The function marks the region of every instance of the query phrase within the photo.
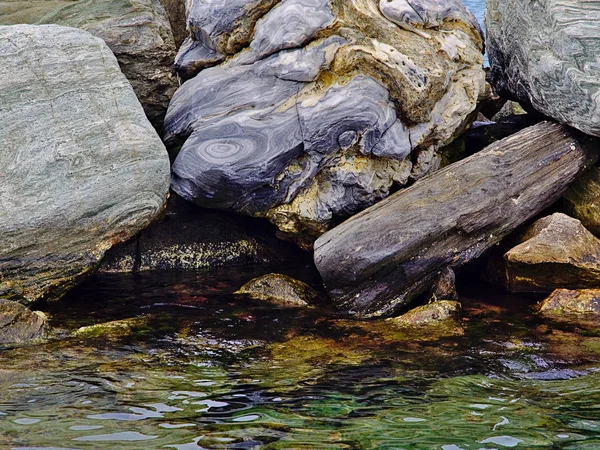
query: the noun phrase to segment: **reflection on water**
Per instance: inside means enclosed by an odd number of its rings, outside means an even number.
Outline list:
[[[211,276],[151,274],[135,277],[105,276],[91,280],[64,300],[47,308],[58,331],[57,338],[43,344],[4,349],[0,354],[0,448],[124,449],[179,449],[225,448],[438,449],[449,450],[521,448],[600,449],[600,372],[596,371],[600,349],[597,325],[572,326],[540,320],[514,298],[495,297],[484,291],[465,293],[465,326],[433,336],[408,334],[378,322],[360,322],[338,319],[329,311],[275,310],[272,306],[230,295],[249,275],[222,272]],[[117,319],[133,326],[72,336],[78,327]]]

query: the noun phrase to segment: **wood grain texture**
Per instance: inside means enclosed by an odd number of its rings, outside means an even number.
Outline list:
[[[45,26],[15,25],[0,27],[0,121],[3,125],[0,130],[0,297],[26,302],[44,298],[58,298],[85,273],[93,269],[112,245],[127,239],[149,224],[162,210],[169,188],[169,159],[163,144],[148,120],[130,84],[120,70],[118,62],[104,41],[78,29],[51,25]]]
[[[476,258],[520,225],[557,200],[588,161],[588,150],[583,148],[568,127],[548,122],[543,122],[491,145],[479,153],[432,174],[353,217],[320,237],[315,243],[315,263],[335,304],[346,312],[366,317],[392,314],[429,289],[437,273],[446,266],[458,267]]]
[[[535,109],[545,115],[572,126],[590,135],[600,136],[600,3],[596,0],[544,0],[532,2],[525,0],[488,0],[486,13],[487,45],[492,72],[492,78],[499,92]]]

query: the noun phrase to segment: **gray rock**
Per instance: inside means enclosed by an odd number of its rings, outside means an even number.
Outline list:
[[[482,38],[473,16],[457,1],[421,5],[431,13],[424,24],[409,18],[410,31],[391,20],[371,1],[361,0],[348,5],[326,0],[284,0],[279,3],[238,0],[230,2],[193,0],[188,3],[187,19],[190,36],[178,54],[176,67],[185,82],[175,94],[166,117],[164,137],[176,158],[173,168],[173,190],[186,199],[206,207],[227,209],[271,220],[282,231],[307,247],[340,216],[352,215],[388,195],[395,185],[403,185],[411,178],[412,152],[422,153],[412,177],[421,177],[439,167],[438,148],[451,141],[466,125],[480,95],[485,94],[485,74],[482,68]],[[381,5],[390,17],[392,5]],[[413,31],[427,28],[427,37]]]
[[[518,227],[559,199],[567,187],[596,155],[597,146],[586,150],[567,126],[543,122],[495,143],[478,153],[416,182],[409,188],[398,192],[327,232],[315,242],[315,262],[331,298],[340,310],[363,317],[390,315],[430,289],[440,270],[446,267],[457,268],[480,256]]]
[[[164,116],[169,102],[177,86],[176,77],[171,73],[176,50],[167,15],[159,0],[48,0],[5,0],[0,3],[0,25],[27,24],[53,24],[81,28],[104,40],[115,55],[123,72],[132,85],[148,117],[157,130],[162,130]]]
[[[0,344],[12,344],[25,342],[37,338],[43,337],[45,333],[46,316],[42,313],[38,311],[32,311],[19,303],[12,301],[0,299]]]
[[[26,302],[42,298],[57,298],[97,265],[106,251],[114,244],[127,239],[149,224],[163,209],[169,185],[169,160],[163,144],[148,120],[128,81],[123,75],[113,54],[102,40],[78,29],[56,26],[0,26],[0,53],[2,57],[0,68],[0,121],[4,124],[0,131],[0,162],[2,181],[0,187],[0,297]]]
[[[600,94],[600,63],[598,57],[600,53],[600,4],[595,1],[561,0],[544,0],[532,3],[526,0],[488,0],[486,14],[487,46],[492,72],[492,78],[500,94],[509,96],[525,105],[529,105],[541,113],[592,135],[600,136],[600,104],[597,99]]]

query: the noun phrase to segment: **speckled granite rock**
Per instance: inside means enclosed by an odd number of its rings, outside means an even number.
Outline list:
[[[295,307],[308,307],[315,303],[319,298],[319,294],[309,285],[286,275],[271,273],[256,278],[243,285],[235,294],[248,296],[254,299],[265,300],[282,306]]]
[[[564,288],[575,289],[600,287],[600,240],[591,234],[578,220],[561,213],[556,213],[537,221],[527,230],[522,238],[522,243],[508,251],[504,256],[506,268],[508,287],[512,292],[549,292],[557,288]]]
[[[94,268],[111,245],[127,239],[149,224],[164,207],[169,183],[169,162],[166,150],[148,120],[128,81],[121,72],[116,59],[103,41],[82,30],[57,26],[0,26],[0,99],[0,168],[0,297],[22,302],[59,297],[85,273]]]
[[[118,59],[121,69],[132,85],[149,119],[158,130],[162,130],[164,116],[169,102],[177,86],[176,78],[172,73],[172,66],[175,56],[176,50],[168,18],[159,0],[29,0],[0,0],[0,25],[25,24],[55,24],[80,28],[104,40]]]
[[[230,267],[269,264],[274,264],[289,261],[297,261],[310,256],[293,245],[275,238],[273,227],[269,223],[220,211],[204,209],[185,201],[172,193],[163,219],[147,228],[129,241],[108,251],[99,269],[102,272],[122,273],[144,271],[182,271],[211,270],[220,267]]]
[[[487,48],[492,69],[492,78],[499,92],[534,108],[542,113],[591,135],[600,136],[600,62],[600,3],[596,1],[562,0],[544,0],[533,2],[525,0],[488,0],[486,12]]]
[[[173,189],[184,198],[207,207],[229,209],[254,216],[266,217],[284,232],[304,239],[310,245],[337,217],[349,216],[387,196],[394,185],[402,185],[437,168],[436,149],[452,140],[467,122],[485,88],[485,74],[482,68],[482,37],[473,17],[457,2],[416,2],[425,15],[406,14],[407,3],[381,1],[381,8],[372,0],[345,2],[333,0],[233,1],[212,0],[188,2],[189,37],[179,53],[175,67],[186,81],[173,98],[165,122],[165,139],[175,154],[181,146],[173,167]]]

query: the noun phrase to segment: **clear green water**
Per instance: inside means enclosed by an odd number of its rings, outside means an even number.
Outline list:
[[[483,290],[464,293],[465,327],[439,330],[439,335],[394,330],[379,322],[355,322],[338,319],[329,311],[278,310],[264,303],[233,297],[232,293],[250,274],[223,272],[215,274],[160,275],[149,274],[138,277],[106,276],[92,279],[63,301],[46,307],[58,336],[42,344],[3,349],[0,353],[0,448],[137,449],[263,448],[270,449],[507,449],[600,449],[600,341],[596,324],[566,325],[537,318],[519,299],[494,296]],[[131,333],[70,336],[78,326],[140,316]]]

